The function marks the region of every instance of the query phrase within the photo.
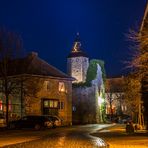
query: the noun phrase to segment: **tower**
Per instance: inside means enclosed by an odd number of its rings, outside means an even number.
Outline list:
[[[67,63],[68,73],[70,76],[75,78],[76,80],[75,79],[74,83],[84,82],[86,81],[86,77],[87,71],[89,64],[89,59],[87,55],[82,51],[80,39],[79,33],[77,33],[72,49],[69,55],[68,54]]]

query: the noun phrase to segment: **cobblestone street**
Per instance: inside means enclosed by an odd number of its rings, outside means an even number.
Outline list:
[[[27,130],[18,130],[0,131],[0,147],[11,148],[100,148],[132,148],[148,148],[148,133],[145,133],[147,132],[143,130],[137,131],[132,134],[127,134],[125,131],[125,125],[119,124],[106,124],[102,125],[96,124],[91,124],[89,125],[65,127],[64,127],[53,129],[52,129],[37,131],[31,130],[33,131]]]
[[[147,134],[145,130],[139,130],[134,133],[130,134],[127,134],[125,131],[125,125],[121,124],[116,124],[118,125],[115,125],[111,127],[109,127],[100,131],[98,131],[92,134],[94,136],[101,138],[105,140],[105,142],[109,144],[109,148],[148,148],[148,132]]]
[[[110,125],[85,125],[83,126],[63,127],[64,128],[51,129],[44,131],[22,131],[18,131],[15,133],[9,133],[9,137],[7,137],[7,134],[3,134],[6,136],[0,136],[0,142],[1,146],[5,147],[14,148],[32,148],[36,147],[41,148],[80,148],[92,148],[107,147],[106,143],[101,139],[97,137],[92,136],[89,134],[106,127]],[[11,142],[11,143],[8,142],[12,141]],[[14,145],[9,145],[12,144]],[[29,138],[30,136],[30,140]],[[20,139],[20,143],[19,141]]]

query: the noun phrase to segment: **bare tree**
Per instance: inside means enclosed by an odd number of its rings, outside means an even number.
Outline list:
[[[136,123],[138,120],[138,115],[139,109],[138,111],[140,100],[140,96],[141,98],[140,91],[140,81],[137,79],[136,74],[132,74],[128,75],[125,79],[125,85],[124,89],[125,93],[125,100],[128,107],[128,113],[132,115],[132,117],[135,121]]]
[[[133,73],[136,73],[136,79],[139,80],[141,87],[141,92],[140,90],[142,100],[144,105],[144,114],[147,127],[148,130],[148,127],[148,93],[148,15],[147,15],[144,20],[143,26],[142,27],[140,31],[141,32],[137,31],[130,30],[130,35],[129,33],[128,38],[132,41],[134,45],[133,48],[135,52],[133,54],[132,59],[129,64],[130,68],[131,66],[133,70]]]
[[[39,101],[38,94],[43,86],[44,80],[41,78],[36,76],[30,75],[21,75],[20,79],[21,81],[19,91],[20,89],[20,93],[21,97],[20,95],[21,107],[21,117],[27,114],[30,110],[32,105]]]
[[[22,42],[21,38],[16,34],[12,32],[9,32],[4,29],[0,29],[0,75],[2,87],[2,93],[4,93],[6,100],[6,123],[8,123],[8,111],[9,97],[12,92],[18,83],[10,78],[10,73],[15,73],[15,72],[17,69],[17,61],[12,64],[12,62],[10,62],[16,58],[20,57],[22,54],[22,48],[23,50]]]
[[[111,93],[106,93],[107,95],[107,101],[109,102],[110,108],[110,121],[114,120],[113,119],[113,110],[112,105],[114,100],[112,91]]]
[[[1,84],[0,91],[3,95],[4,94],[6,101],[6,110],[5,114],[6,118],[6,123],[8,126],[9,114],[9,103],[10,97],[14,96],[18,96],[20,97],[21,111],[21,117],[23,113],[24,102],[26,96],[32,97],[35,101],[35,98],[37,98],[37,92],[40,90],[43,83],[42,79],[38,77],[38,78],[30,74],[29,75],[25,75],[24,72],[24,67],[27,67],[26,62],[25,60],[23,47],[21,37],[16,34],[12,32],[9,32],[4,29],[1,29],[0,32],[0,80]]]
[[[123,84],[124,80],[123,82],[124,78],[122,77],[120,78],[111,78],[106,80],[106,97],[108,104],[109,102],[110,114],[110,119],[112,122],[114,112],[113,111],[113,105],[117,106],[116,107],[116,114],[118,115],[122,115],[122,108],[121,108],[124,97],[124,82]]]

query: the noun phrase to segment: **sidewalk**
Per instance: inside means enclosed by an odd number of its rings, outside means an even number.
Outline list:
[[[94,136],[96,136],[103,139],[105,142],[109,144],[109,148],[148,148],[148,133],[146,133],[143,129],[143,131],[141,130],[136,132],[132,134],[127,134],[125,131],[125,126],[127,125],[116,124],[118,125],[115,125],[111,127],[106,128],[102,130],[96,131],[98,132],[91,134]]]
[[[43,136],[47,135],[48,132],[48,135],[51,130],[35,131],[31,130],[33,131],[25,130],[24,131],[18,130],[3,130],[5,131],[0,131],[0,148],[6,146],[14,144],[26,142],[35,140],[39,139]]]

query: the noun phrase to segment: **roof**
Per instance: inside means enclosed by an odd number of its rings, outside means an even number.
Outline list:
[[[120,92],[120,93],[124,91],[124,77],[120,77],[118,78],[114,78],[106,79],[106,83],[105,87],[107,87],[105,89],[107,93],[116,93]]]
[[[71,52],[68,56],[68,58],[77,57],[88,57],[87,54],[81,51],[77,52]]]
[[[8,70],[9,70],[8,73],[9,76],[24,74],[38,75],[43,76],[48,76],[61,78],[65,78],[72,79],[72,78],[58,69],[53,66],[49,64],[45,61],[38,57],[36,53],[33,52],[27,56],[23,58],[14,60],[10,62]],[[12,67],[16,67],[14,68]],[[16,68],[17,67],[17,70]]]
[[[77,57],[89,57],[87,55],[83,50],[81,45],[79,33],[77,33],[73,46],[71,52],[68,56],[68,58]]]

